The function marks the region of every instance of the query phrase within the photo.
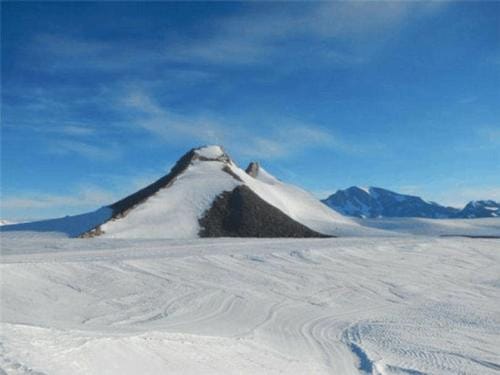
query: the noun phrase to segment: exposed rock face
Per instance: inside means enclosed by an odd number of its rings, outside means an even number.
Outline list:
[[[354,186],[347,189],[338,191],[322,201],[328,206],[345,215],[367,218],[388,217],[411,217],[434,218],[475,218],[500,217],[500,203],[490,200],[471,201],[462,210],[452,207],[443,206],[434,202],[429,202],[422,199],[420,197],[396,193],[385,189],[375,187],[365,188]]]
[[[237,166],[220,146],[213,145],[194,149],[182,156],[168,174],[142,189],[122,199],[93,212],[61,218],[8,226],[5,230],[24,230],[60,233],[72,237],[86,238],[100,236],[116,238],[187,238],[225,236],[258,237],[328,237],[324,232],[336,235],[339,230],[357,230],[359,225],[328,209],[313,196],[299,188],[280,182],[256,163],[250,163],[246,172]]]
[[[207,161],[217,161],[230,164],[231,160],[222,147],[218,146],[208,146],[209,152],[206,151],[207,147],[194,148],[182,156],[172,168],[169,173],[151,184],[140,190],[108,206],[112,210],[112,214],[109,220],[117,219],[124,216],[131,210],[155,194],[161,189],[169,187],[175,180],[181,174],[196,160]],[[80,234],[79,237],[84,238],[98,236],[103,233],[100,225]],[[235,178],[239,177],[230,173]]]
[[[224,192],[215,200],[212,206],[199,221],[201,229],[200,234],[201,237],[316,237],[331,237],[316,232],[297,222],[275,207],[264,201],[249,188],[244,185],[240,185],[230,192]]]
[[[252,177],[257,177],[260,167],[259,163],[255,162],[251,162],[247,167],[245,171],[246,173]]]
[[[472,201],[468,203],[460,213],[457,217],[468,218],[475,218],[496,217],[500,217],[500,203],[496,202],[492,200],[481,200],[477,201]]]

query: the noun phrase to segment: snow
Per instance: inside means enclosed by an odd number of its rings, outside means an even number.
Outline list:
[[[209,146],[202,147],[200,148],[195,150],[195,153],[202,157],[209,159],[216,159],[224,155],[225,154],[223,150],[220,146],[215,145],[211,145]]]
[[[216,161],[203,161],[195,160],[184,173],[179,176],[170,187],[161,190],[127,213],[125,217],[105,223],[101,228],[104,232],[104,237],[119,238],[196,238],[200,229],[198,220],[206,210],[210,208],[213,201],[221,192],[233,190],[240,182],[222,170],[224,163]],[[204,156],[208,158],[209,152],[203,152]]]
[[[403,234],[434,235],[477,235],[500,236],[500,226],[497,218],[492,222],[471,221],[426,219],[413,219],[401,218],[397,219],[363,220],[347,217],[328,207],[311,194],[295,186],[281,182],[260,166],[255,177],[249,175],[230,160],[220,146],[209,146],[195,150],[202,159],[194,158],[189,166],[166,187],[160,190],[127,212],[123,216],[111,219],[113,211],[108,207],[104,207],[94,212],[62,218],[22,224],[1,226],[0,231],[17,231],[19,236],[36,236],[36,232],[50,232],[52,236],[75,237],[100,225],[102,236],[110,238],[140,238],[188,239],[197,238],[200,231],[199,220],[210,207],[217,196],[242,184],[247,186],[262,199],[280,210],[296,221],[315,231],[328,235],[341,236],[397,236]],[[368,209],[366,205],[358,201],[362,213],[368,215]],[[379,194],[375,188],[370,188],[371,194]],[[348,206],[346,212],[356,207]]]
[[[453,235],[476,236],[487,236],[500,237],[500,219],[495,217],[493,218],[457,219],[439,219],[417,218],[387,218],[365,219],[355,219],[362,225],[372,228],[376,228],[387,232],[416,235],[435,236],[448,236]]]
[[[329,208],[310,193],[295,186],[281,182],[267,172],[264,168],[260,167],[256,177],[251,177],[242,170],[232,165],[233,170],[244,182],[248,186],[265,201],[276,207],[293,219],[320,233],[331,235],[370,235],[383,234],[385,233],[364,227],[357,223],[351,218],[346,217],[335,211]]]
[[[370,195],[371,193],[371,189],[372,189],[371,187],[361,186],[360,185],[359,189],[365,192]]]
[[[15,374],[237,374],[457,374],[496,374],[500,369],[500,277],[500,240],[481,239],[414,237],[315,239],[198,239],[191,240],[83,239],[50,238],[41,233],[31,238],[16,237],[17,232],[1,233],[2,253],[0,260],[2,302],[0,320],[0,373]]]
[[[345,217],[327,207],[306,191],[281,182],[261,168],[256,178],[252,177],[232,162],[195,160],[169,187],[161,190],[121,218],[107,222],[102,227],[104,237],[119,238],[167,238],[171,239],[196,238],[200,230],[199,220],[210,207],[214,199],[223,192],[233,190],[237,185],[245,184],[261,198],[282,211],[295,220],[320,233],[336,235],[363,235],[386,234],[378,229],[363,227],[350,218]],[[215,154],[210,146],[211,154],[204,149],[198,150],[206,157]],[[232,175],[223,169],[228,167]],[[239,180],[234,178],[232,174],[238,176]]]
[[[48,232],[53,236],[72,237],[77,236],[83,232],[93,229],[97,225],[109,219],[112,214],[112,210],[107,207],[103,207],[93,212],[83,214],[53,219],[31,222],[9,225],[1,225],[1,231],[37,232]]]

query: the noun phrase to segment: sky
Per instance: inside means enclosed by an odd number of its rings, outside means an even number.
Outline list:
[[[378,186],[459,207],[473,199],[500,199],[500,2],[247,2],[98,2],[1,2],[1,218],[17,220],[52,217],[89,211],[110,203],[166,174],[176,160],[191,148],[206,144],[221,144],[242,168],[255,159],[281,180],[301,186],[321,198],[351,185]]]

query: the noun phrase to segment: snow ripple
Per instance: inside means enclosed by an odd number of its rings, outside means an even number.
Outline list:
[[[186,241],[138,241],[35,239],[2,240],[0,367],[7,374],[99,374],[103,373],[264,374],[497,374],[500,370],[499,342],[500,332],[500,290],[497,285],[500,260],[497,240],[440,238],[411,238],[282,240],[230,239]]]

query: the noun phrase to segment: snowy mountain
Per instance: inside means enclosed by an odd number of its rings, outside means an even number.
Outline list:
[[[238,167],[220,146],[207,146],[189,151],[179,160],[168,174],[150,185],[110,205],[91,213],[62,218],[2,227],[2,231],[37,231],[52,232],[72,237],[88,237],[99,236],[117,238],[186,238],[207,237],[318,237],[381,232],[375,229],[367,228],[325,206],[310,194],[298,188],[281,182],[269,174],[256,163],[251,163],[246,172]]]
[[[478,201],[473,201],[469,202],[459,214],[459,217],[468,218],[475,218],[496,217],[500,217],[500,203],[492,200],[480,200]]]
[[[428,202],[419,197],[415,196],[401,194],[384,189],[375,187],[363,188],[354,186],[344,190],[339,190],[323,201],[328,206],[345,215],[365,218],[388,217],[412,217],[435,218],[447,218],[456,217],[459,212],[456,208],[442,206],[434,202]]]

